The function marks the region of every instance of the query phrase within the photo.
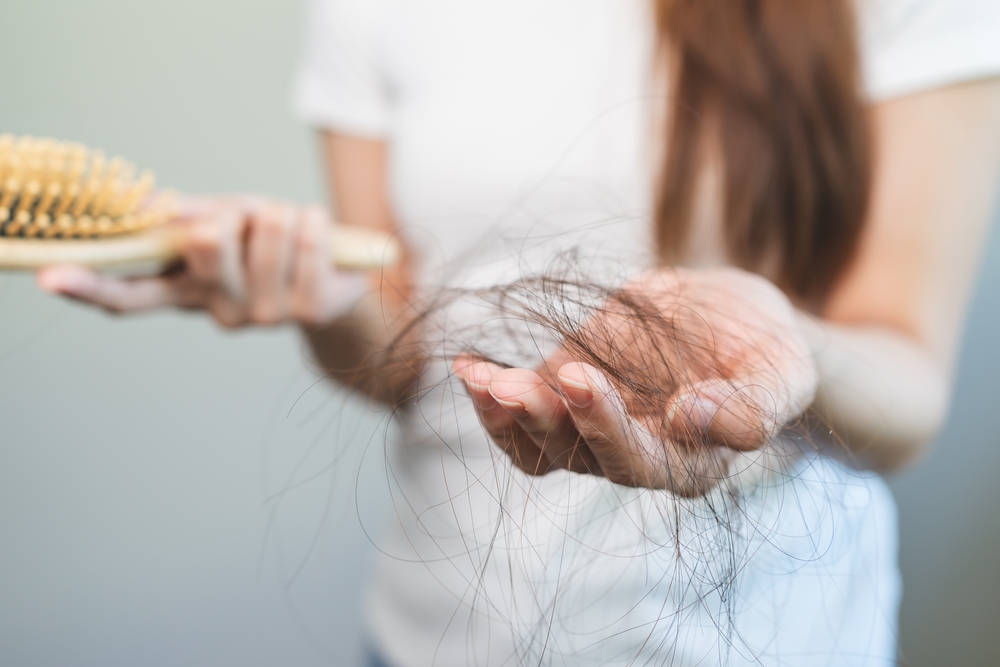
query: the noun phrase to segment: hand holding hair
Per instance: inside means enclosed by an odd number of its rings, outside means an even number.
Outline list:
[[[454,360],[453,371],[464,381],[486,431],[519,468],[533,475],[559,469],[605,476],[623,485],[667,489],[686,497],[705,493],[725,477],[734,452],[760,448],[812,404],[818,376],[790,302],[773,284],[758,276],[730,268],[705,270],[667,269],[651,270],[619,291],[601,311],[565,340],[562,350],[535,369],[509,368],[465,354]]]
[[[103,307],[111,312],[131,312],[169,305],[209,311],[220,324],[227,327],[295,321],[309,325],[324,324],[344,315],[369,289],[370,278],[366,273],[341,270],[331,265],[331,220],[321,207],[304,207],[259,197],[233,196],[182,200],[180,217],[171,223],[185,228],[180,249],[181,262],[162,276],[135,278],[113,277],[76,265],[51,266],[38,272],[37,281],[43,289]]]

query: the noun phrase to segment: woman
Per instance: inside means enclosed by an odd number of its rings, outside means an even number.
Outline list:
[[[691,0],[517,0],[491,5],[450,0],[317,0],[310,4],[306,52],[296,96],[300,114],[319,128],[338,219],[403,235],[412,254],[384,276],[345,274],[327,268],[323,212],[239,197],[198,204],[182,273],[126,283],[71,267],[53,267],[38,276],[41,286],[121,312],[165,305],[206,308],[225,326],[298,321],[330,374],[403,410],[405,441],[393,465],[397,519],[384,543],[367,610],[376,651],[391,665],[526,664],[889,664],[895,660],[894,619],[898,597],[892,501],[878,477],[854,470],[890,471],[917,457],[943,421],[961,326],[1000,172],[1000,10],[986,1],[741,2],[722,4]],[[674,391],[660,416],[669,437],[657,441],[623,412],[619,385],[577,356],[555,348],[506,370],[474,356],[457,356],[453,365],[473,402],[453,397],[446,364],[410,359],[411,343],[455,337],[454,323],[476,322],[475,313],[461,312],[442,329],[409,327],[415,295],[440,282],[484,287],[512,280],[569,245],[583,250],[579,266],[599,254],[615,258],[631,292],[653,304],[683,304],[733,364],[719,377],[701,375]],[[815,437],[820,453],[800,447],[776,473],[767,472],[774,433],[810,406],[848,452]],[[723,497],[718,481],[755,466],[757,476],[735,504]],[[687,425],[708,432],[713,447],[687,447],[670,433]],[[610,321],[625,341],[632,332],[609,311],[584,325],[595,329]],[[857,48],[863,63],[865,93],[857,92]],[[509,459],[493,454],[479,421]]]

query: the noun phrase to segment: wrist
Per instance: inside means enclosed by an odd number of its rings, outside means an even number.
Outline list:
[[[319,294],[305,294],[297,304],[293,300],[291,318],[306,331],[326,329],[343,320],[352,320],[363,303],[375,291],[372,285],[373,279],[364,272],[338,272],[324,285]]]
[[[818,371],[819,381],[813,410],[847,447],[860,465],[882,472],[897,469],[913,459],[931,442],[945,420],[951,388],[947,375],[924,347],[893,329],[877,326],[855,326],[826,321],[800,312],[798,317]]]

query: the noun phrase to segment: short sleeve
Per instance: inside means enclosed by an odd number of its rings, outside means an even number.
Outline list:
[[[382,0],[306,0],[303,49],[293,91],[293,108],[299,119],[316,126],[366,136],[385,136],[389,117],[388,90],[379,50],[379,29],[384,8]]]
[[[856,0],[859,22],[859,34],[866,88],[869,98],[876,101],[900,96],[927,89],[1000,74],[1000,0]]]

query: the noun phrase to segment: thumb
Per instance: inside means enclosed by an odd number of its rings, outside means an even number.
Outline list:
[[[675,397],[668,422],[676,440],[693,444],[706,444],[721,445],[738,450],[756,449],[767,443],[784,423],[785,418],[780,412],[778,403],[772,393],[761,385],[730,380],[715,379],[696,383]]]
[[[39,288],[47,292],[68,296],[85,297],[93,291],[96,285],[97,278],[94,272],[84,267],[75,265],[58,265],[41,268],[36,275],[36,282]]]
[[[98,306],[114,312],[133,312],[161,306],[171,303],[171,291],[166,281],[161,278],[148,278],[129,280],[104,275],[83,267],[74,265],[60,265],[46,268],[39,271],[36,278],[37,283],[42,290],[58,294]]]

